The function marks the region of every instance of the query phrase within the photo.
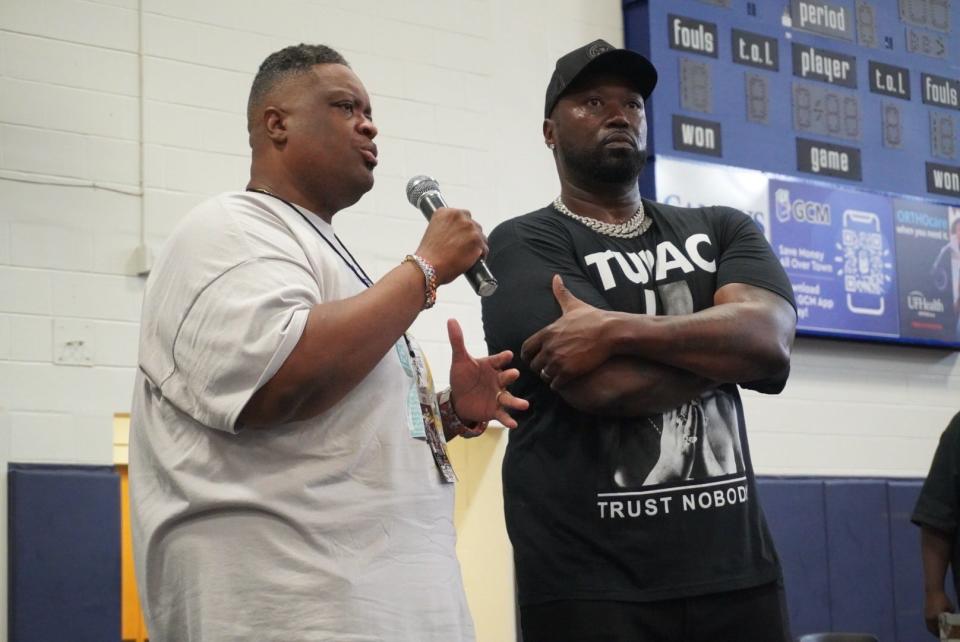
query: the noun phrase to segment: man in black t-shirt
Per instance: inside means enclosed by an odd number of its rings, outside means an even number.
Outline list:
[[[924,616],[927,629],[939,638],[938,615],[943,612],[953,612],[954,608],[944,588],[947,567],[951,566],[956,594],[960,593],[960,508],[960,416],[957,412],[942,434],[929,471],[911,518],[912,522],[921,527],[921,550],[924,580]]]
[[[547,90],[543,134],[557,164],[562,193],[550,206],[505,222],[490,234],[488,263],[501,282],[497,293],[483,300],[483,319],[489,350],[514,349],[522,375],[511,390],[532,403],[509,438],[503,473],[507,526],[514,548],[524,642],[677,641],[779,642],[789,640],[777,557],[757,500],[738,385],[773,394],[785,386],[796,319],[790,283],[759,229],[745,214],[730,208],[676,208],[640,198],[638,179],[646,157],[645,102],[656,84],[656,72],[647,58],[597,40],[560,58]]]

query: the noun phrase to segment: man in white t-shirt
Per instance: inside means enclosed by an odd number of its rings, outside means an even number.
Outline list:
[[[466,352],[458,323],[448,322],[452,355],[451,391],[434,393],[427,364],[415,341],[405,333],[421,310],[434,304],[437,288],[469,269],[486,251],[486,238],[466,210],[437,210],[416,250],[400,262],[408,248],[397,248],[399,265],[374,284],[335,234],[330,219],[372,188],[377,152],[370,100],[362,83],[339,54],[325,46],[297,45],[272,54],[262,64],[251,89],[247,116],[253,166],[247,191],[221,194],[199,205],[173,230],[149,278],[144,300],[138,373],[133,401],[130,470],[135,559],[139,589],[153,642],[321,641],[462,642],[474,639],[454,547],[452,471],[444,449],[445,439],[481,433],[487,419],[515,427],[507,411],[528,407],[503,389],[518,376],[509,351],[477,360]]]

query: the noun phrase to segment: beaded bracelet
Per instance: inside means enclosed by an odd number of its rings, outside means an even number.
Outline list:
[[[458,435],[464,439],[480,436],[486,430],[488,422],[484,422],[474,423],[470,425],[464,423],[457,414],[453,406],[452,391],[449,387],[437,393],[438,404],[443,425],[450,430],[452,434]]]
[[[433,307],[436,301],[437,289],[437,284],[436,271],[433,265],[420,256],[415,254],[405,255],[403,262],[412,262],[417,265],[423,273],[425,281],[425,302],[423,308],[424,310]]]

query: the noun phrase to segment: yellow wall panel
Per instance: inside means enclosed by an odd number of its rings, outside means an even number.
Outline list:
[[[121,633],[123,642],[144,642],[148,639],[147,630],[141,608],[135,579],[132,546],[130,518],[128,468],[124,465],[117,467],[121,480]]]
[[[458,538],[457,550],[461,565],[468,601],[476,629],[478,642],[515,642],[516,636],[515,598],[512,553],[504,522],[501,477],[501,464],[507,440],[506,429],[490,427],[482,436],[470,440],[456,439],[449,443],[450,456],[459,477],[456,490],[455,521]]]
[[[115,413],[113,421],[113,464],[118,465],[128,465],[128,455],[129,433],[130,415],[127,413]]]

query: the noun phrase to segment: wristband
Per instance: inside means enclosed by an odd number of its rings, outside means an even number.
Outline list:
[[[438,403],[442,422],[444,426],[448,428],[455,434],[465,439],[480,436],[486,430],[488,422],[484,422],[474,423],[469,425],[463,422],[457,414],[454,408],[452,398],[452,390],[448,388],[438,393]]]
[[[433,307],[436,301],[437,289],[437,281],[435,268],[421,256],[414,254],[406,255],[402,262],[412,262],[422,271],[425,281],[425,302],[423,308],[425,310]]]

